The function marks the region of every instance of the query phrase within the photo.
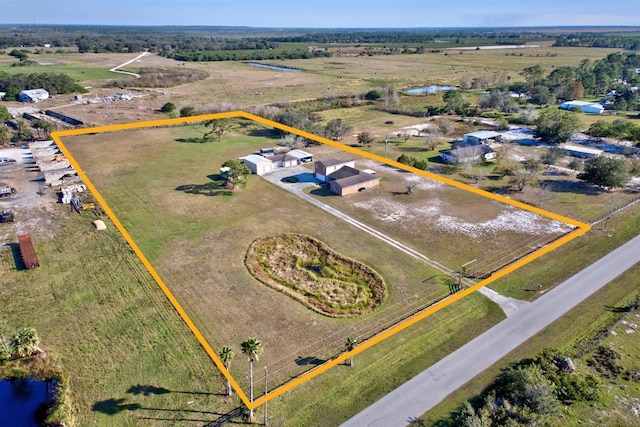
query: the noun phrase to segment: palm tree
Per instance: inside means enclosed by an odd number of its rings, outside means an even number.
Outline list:
[[[347,351],[352,351],[358,343],[357,339],[353,337],[348,337],[346,340],[345,345],[347,349]],[[349,359],[349,366],[353,366],[353,357],[352,355]]]
[[[227,371],[229,373],[230,365],[231,361],[235,354],[230,347],[225,346],[220,349],[219,356],[224,364]],[[229,397],[233,394],[233,391],[229,380],[227,380],[227,391]]]
[[[29,327],[20,327],[15,333],[13,337],[13,347],[17,356],[22,357],[30,356],[39,350],[40,339],[35,328]]]
[[[242,353],[248,356],[250,367],[250,402],[253,402],[253,362],[259,360],[259,357],[262,353],[261,342],[254,338],[248,338],[247,340],[241,343],[241,349]],[[253,420],[253,410],[251,407],[249,417]]]

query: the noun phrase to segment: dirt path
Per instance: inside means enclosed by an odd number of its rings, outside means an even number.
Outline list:
[[[140,79],[140,75],[132,72],[122,71],[119,70],[119,69],[128,65],[140,59],[145,56],[151,54],[147,51],[146,51],[132,59],[125,62],[109,70],[110,71],[112,72],[125,74],[133,76]]]

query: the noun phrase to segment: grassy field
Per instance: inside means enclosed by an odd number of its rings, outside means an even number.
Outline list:
[[[222,397],[224,383],[189,331],[113,227],[103,235],[94,232],[88,218],[65,215],[55,239],[34,241],[43,266],[33,271],[15,271],[13,257],[8,247],[0,251],[0,314],[13,325],[31,324],[37,327],[46,348],[59,359],[71,381],[79,425],[190,425],[214,422],[239,405],[239,400]],[[243,195],[257,206],[237,205],[235,198],[209,191],[220,162],[262,144],[247,138],[224,153],[212,144],[172,144],[175,148],[158,150],[152,162],[138,159],[157,148],[137,150],[131,141],[142,139],[132,132],[109,138],[100,151],[78,145],[92,166],[84,169],[113,184],[110,197],[126,208],[121,214],[131,232],[155,264],[165,263],[162,273],[180,285],[195,276],[201,281],[196,289],[177,286],[174,291],[197,302],[188,311],[193,315],[211,310],[212,288],[226,298],[239,295],[246,307],[269,307],[269,313],[245,313],[235,304],[215,314],[222,322],[207,326],[201,318],[198,325],[237,353],[232,366],[235,376],[246,385],[246,363],[237,346],[253,333],[265,343],[264,364],[279,362],[293,373],[308,369],[322,349],[288,353],[279,349],[282,342],[261,332],[263,315],[273,316],[278,329],[319,336],[332,329],[349,336],[360,329],[358,324],[341,321],[327,322],[301,310],[296,303],[263,293],[256,295],[250,278],[227,271],[211,271],[219,265],[238,267],[237,255],[251,236],[282,227],[284,222],[303,224],[312,213],[287,197],[266,198],[264,183],[252,179]],[[512,81],[520,80],[519,70],[538,63],[548,71],[559,65],[578,65],[583,58],[600,59],[616,49],[546,48],[541,49],[449,52],[360,58],[345,57],[269,62],[303,68],[303,74],[253,68],[241,63],[187,63],[185,67],[207,70],[211,77],[201,82],[160,91],[151,96],[122,105],[72,106],[64,111],[93,123],[128,122],[159,117],[155,110],[169,100],[181,106],[223,103],[243,106],[364,92],[372,87],[392,84],[398,89],[429,84],[457,84],[466,73],[474,77],[507,71]],[[358,355],[354,367],[340,366],[275,400],[269,408],[274,425],[336,425],[503,318],[502,311],[476,294]],[[637,217],[640,210],[634,208],[611,220],[607,228],[614,235],[593,231],[493,285],[507,295],[530,300],[536,295],[522,284],[543,282],[547,289],[639,232]],[[414,285],[432,272],[376,242],[350,238],[355,231],[326,218],[305,229],[341,252],[376,266],[388,280],[408,283],[399,297],[418,297]],[[560,343],[593,333],[590,321],[619,301],[637,285],[637,270],[628,284],[610,287],[573,312],[578,313],[553,326],[517,351],[531,355],[554,342]],[[29,55],[31,60],[64,64],[15,69],[8,65],[16,59],[0,54],[0,71],[66,70],[86,85],[98,85],[121,76],[106,71],[134,57],[130,54],[68,54]],[[344,118],[357,131],[372,127],[379,136],[420,120],[361,108],[325,111],[324,118]],[[492,375],[490,371],[450,400],[448,407],[437,409],[442,416],[481,389]],[[390,144],[389,157],[422,152],[419,140],[406,144]],[[282,217],[279,224],[264,225],[256,220],[262,212],[258,206],[268,206]],[[150,54],[136,66],[176,66],[177,62]],[[120,176],[114,177],[105,156],[125,167]],[[423,98],[425,103],[441,103],[438,95]],[[203,132],[184,129],[186,140]],[[153,191],[154,187],[173,195],[169,200]],[[245,329],[233,330],[226,325],[245,322]],[[335,351],[345,348],[338,337],[332,344]],[[197,189],[198,194],[183,192],[178,187]],[[585,125],[600,116],[584,116]],[[193,242],[207,243],[196,251]],[[229,217],[247,217],[243,223]],[[574,325],[588,325],[575,332]],[[382,154],[382,143],[374,146]]]
[[[39,65],[23,67],[12,67],[11,65],[17,62],[17,59],[8,55],[9,49],[6,54],[0,54],[0,72],[4,72],[10,74],[27,74],[48,72],[66,74],[77,81],[84,82],[121,78],[121,74],[110,72],[109,69],[118,65],[130,59],[136,55],[128,54],[81,54],[76,52],[54,53],[30,54],[28,58]]]
[[[225,160],[249,153],[272,142],[252,136],[224,137],[230,142],[201,144],[175,141],[188,139],[203,133],[202,127],[179,127],[66,138],[66,144],[130,233],[214,348],[229,345],[236,347],[248,336],[257,336],[264,342],[265,352],[259,361],[269,367],[271,382],[275,386],[312,367],[308,360],[324,361],[343,351],[346,336],[354,336],[362,340],[449,293],[448,285],[434,279],[440,273],[378,240],[359,231],[256,176],[250,177],[247,188],[229,196],[223,191],[196,190],[217,179],[216,172]],[[371,314],[357,319],[330,319],[310,311],[294,300],[261,284],[252,277],[243,264],[248,245],[256,238],[282,232],[302,233],[319,239],[341,254],[376,268],[389,286],[389,295],[383,306]],[[238,363],[232,366],[233,375],[246,387],[246,365]],[[269,311],[259,310],[268,305]]]
[[[564,171],[547,173],[540,171],[538,185],[525,187],[523,191],[505,191],[512,177],[503,177],[494,172],[494,163],[461,168],[456,172],[448,171],[439,156],[439,151],[451,148],[451,141],[462,139],[463,134],[479,130],[488,129],[487,125],[457,122],[455,116],[448,119],[455,128],[450,135],[437,137],[441,144],[431,150],[427,148],[424,137],[411,137],[405,142],[399,135],[411,126],[426,127],[437,133],[438,118],[418,118],[392,114],[376,110],[369,105],[339,110],[327,110],[320,113],[324,123],[340,117],[346,122],[354,125],[352,133],[343,139],[344,143],[393,160],[404,154],[429,161],[429,170],[490,192],[504,194],[513,199],[588,223],[599,219],[610,212],[638,198],[639,194],[638,189],[626,188],[613,191],[606,191],[579,180],[574,174]],[[516,159],[536,158],[549,149],[543,145],[526,146],[514,143],[506,143],[501,145],[508,157]],[[356,134],[369,129],[375,137],[375,142],[368,147],[358,146]],[[567,157],[559,163],[566,168],[571,158]],[[617,116],[603,116],[603,120],[612,120]],[[434,98],[441,95],[430,95],[426,98]],[[389,143],[385,144],[387,138]]]
[[[491,284],[492,288],[501,293],[519,299],[530,300],[536,297],[535,284],[540,283],[546,288],[556,284],[589,265],[604,255],[640,233],[640,205],[636,204],[610,219],[607,225],[607,231],[602,230],[603,224],[575,240],[529,264],[521,268],[516,275],[505,277]]]
[[[130,426],[168,424],[173,425],[191,425],[195,419],[212,422],[237,407],[238,401],[221,396],[224,391],[224,383],[189,330],[179,318],[156,284],[112,225],[104,232],[95,232],[90,218],[69,214],[66,207],[57,221],[61,226],[54,239],[33,239],[42,266],[34,270],[17,271],[11,249],[4,246],[0,252],[0,295],[1,317],[13,326],[32,325],[38,330],[45,350],[58,361],[69,381],[77,426]]]

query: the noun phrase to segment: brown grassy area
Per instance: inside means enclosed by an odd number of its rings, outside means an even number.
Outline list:
[[[381,276],[371,268],[354,260],[346,258],[312,237],[295,234],[282,234],[258,239],[250,245],[244,262],[251,273],[263,283],[301,302],[312,310],[331,317],[353,317],[371,312],[383,302],[386,296],[386,286]]]
[[[528,49],[465,51],[461,53],[455,51],[414,55],[398,55],[367,57],[341,57],[300,60],[274,61],[278,65],[303,68],[304,72],[296,73],[257,68],[238,62],[183,63],[155,55],[148,55],[130,65],[129,69],[152,68],[203,71],[209,74],[208,78],[195,83],[146,91],[147,96],[136,100],[106,105],[70,105],[71,96],[64,96],[40,104],[46,108],[65,105],[61,110],[90,124],[118,123],[158,118],[157,111],[164,103],[171,101],[179,107],[190,105],[200,107],[210,104],[223,104],[238,107],[363,93],[373,87],[391,84],[398,90],[429,84],[458,84],[461,77],[467,74],[473,78],[508,71],[512,81],[520,79],[519,72],[526,67],[540,63],[548,72],[560,65],[577,66],[583,58],[601,59],[617,49],[543,47]],[[28,72],[67,72],[84,86],[91,86],[89,96],[113,93],[118,89],[100,89],[106,81],[123,79],[123,75],[107,71],[137,55],[110,53],[99,54],[70,52],[62,54],[47,53],[31,57],[39,62],[57,64],[48,66],[29,67]],[[10,66],[16,59],[5,55],[0,55],[0,67],[14,73]]]
[[[482,276],[518,259],[525,254],[538,248],[571,230],[570,226],[469,192],[446,185],[438,181],[402,171],[374,161],[358,159],[356,167],[373,169],[381,179],[380,187],[346,197],[337,197],[326,189],[311,189],[310,194],[343,212],[395,238],[452,270],[459,271],[462,265],[476,259],[477,276]],[[334,152],[322,154],[327,157],[346,155]],[[412,185],[412,195],[407,194],[407,187]]]

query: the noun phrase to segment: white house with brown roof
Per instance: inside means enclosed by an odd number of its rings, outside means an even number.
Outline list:
[[[355,168],[355,160],[352,159],[348,160],[340,160],[333,158],[315,162],[315,177],[319,180],[325,182],[329,181],[329,175],[346,166],[353,168]]]

